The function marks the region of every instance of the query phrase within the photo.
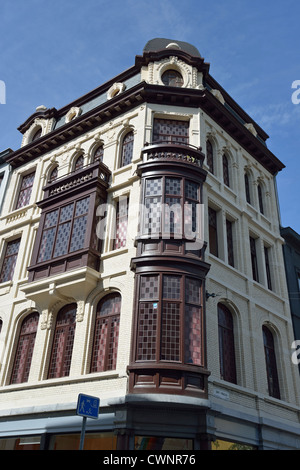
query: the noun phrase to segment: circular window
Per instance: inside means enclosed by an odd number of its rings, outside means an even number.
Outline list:
[[[164,84],[164,85],[176,87],[182,87],[183,85],[183,78],[181,74],[178,71],[170,69],[163,73],[162,77],[162,81]]]

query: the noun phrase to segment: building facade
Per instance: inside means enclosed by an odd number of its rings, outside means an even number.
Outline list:
[[[283,248],[284,257],[289,295],[292,319],[294,330],[295,339],[300,341],[300,235],[290,227],[281,227],[281,234],[285,241]]]
[[[194,46],[183,42],[157,38],[148,42],[133,66],[94,90],[61,109],[40,107],[18,128],[23,137],[21,147],[4,158],[12,171],[1,214],[0,401],[0,449],[78,449],[81,419],[76,413],[78,393],[99,397],[101,411],[98,420],[88,420],[85,445],[89,449],[158,449],[203,450],[235,447],[257,449],[299,449],[299,374],[291,360],[293,332],[283,258],[277,203],[275,176],[285,167],[266,146],[267,135],[209,74],[209,67]]]

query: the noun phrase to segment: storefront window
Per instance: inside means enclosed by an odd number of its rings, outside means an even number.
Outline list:
[[[112,433],[108,432],[106,433],[96,433],[98,434],[86,433],[84,441],[84,450],[116,450],[117,437]],[[56,435],[51,438],[50,445],[50,450],[78,450],[80,442],[80,434],[67,434],[63,435]]]
[[[193,450],[193,441],[194,440],[190,439],[170,438],[164,437],[135,436],[135,450]]]
[[[217,440],[213,442],[212,441],[211,449],[214,450],[255,450],[255,447],[254,447],[250,445],[243,444],[231,442],[229,441]]]
[[[12,438],[4,439],[0,439],[0,451],[5,450],[39,450],[40,448],[40,443],[41,437],[39,436],[31,436],[29,437]]]

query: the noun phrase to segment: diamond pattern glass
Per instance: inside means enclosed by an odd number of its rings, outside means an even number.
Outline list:
[[[58,314],[56,324],[49,369],[48,378],[54,378],[68,376],[70,370],[73,347],[76,323],[75,321],[77,306],[76,304],[70,304],[61,309]]]
[[[121,167],[125,166],[131,163],[133,154],[133,150],[134,136],[133,132],[130,132],[124,137],[122,147],[121,163]]]
[[[121,296],[116,292],[105,297],[98,304],[97,309],[93,349],[91,363],[91,372],[99,372],[107,370],[116,370],[120,319],[121,307]]]
[[[23,207],[29,204],[30,199],[34,180],[35,174],[35,172],[30,173],[30,174],[23,176],[21,185],[18,198],[16,205],[16,209]]]
[[[35,341],[36,333],[39,319],[39,315],[36,311],[26,317],[23,321],[20,332],[12,373],[10,382],[11,384],[27,382],[29,375],[33,352]]]
[[[6,250],[2,266],[0,278],[0,282],[6,282],[12,280],[14,272],[18,254],[20,245],[20,239],[16,239],[7,243],[6,248]]]
[[[189,122],[185,121],[162,119],[155,119],[153,129],[153,141],[156,142],[156,141],[168,143],[189,144]]]

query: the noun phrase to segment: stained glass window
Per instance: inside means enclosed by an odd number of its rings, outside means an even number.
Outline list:
[[[117,293],[113,293],[104,297],[98,304],[97,309],[92,356],[91,363],[91,372],[98,372],[116,369],[119,333],[119,328],[121,308],[121,296]]]
[[[186,277],[177,275],[141,275],[140,282],[136,360],[141,361],[168,361],[202,365],[203,357],[202,352],[201,285],[201,281],[195,278]]]
[[[67,376],[69,375],[73,348],[74,339],[76,323],[76,316],[77,304],[71,304],[62,308],[59,312],[57,316],[50,363],[49,367],[48,378],[55,378]]]
[[[123,140],[122,144],[121,159],[121,167],[125,166],[131,163],[133,155],[133,151],[134,137],[133,131],[129,131],[131,132],[127,133]]]
[[[121,248],[126,246],[127,231],[128,219],[128,198],[121,200],[117,202],[116,209],[116,218],[115,237],[113,247],[115,249]]]
[[[73,202],[53,211],[46,213],[45,217],[38,258],[38,262],[42,262],[54,258],[76,251],[84,247],[85,238],[89,208],[90,196]]]
[[[31,173],[22,177],[22,179],[18,197],[16,205],[16,209],[18,209],[25,206],[29,204],[33,185],[35,175],[35,171]]]
[[[163,73],[162,77],[162,81],[166,86],[181,87],[183,86],[183,78],[181,74],[178,71],[170,69]]]
[[[29,375],[32,358],[36,335],[39,318],[39,314],[35,312],[26,317],[23,321],[21,328],[16,351],[15,356],[13,368],[10,382],[11,384],[27,382]]]
[[[20,240],[22,239],[17,239],[7,243],[6,248],[5,254],[2,266],[0,277],[0,282],[6,282],[12,280],[14,272],[20,245]]]
[[[185,121],[166,119],[162,119],[157,118],[154,119],[153,134],[153,142],[175,143],[179,144],[183,144],[187,145],[189,142],[189,122]]]

